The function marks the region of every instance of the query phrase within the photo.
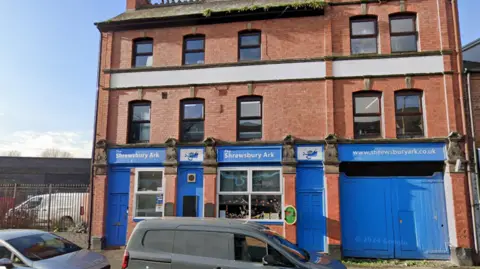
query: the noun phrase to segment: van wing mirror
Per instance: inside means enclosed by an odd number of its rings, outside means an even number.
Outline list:
[[[263,265],[270,265],[270,266],[278,264],[278,263],[272,255],[267,255],[262,258]]]

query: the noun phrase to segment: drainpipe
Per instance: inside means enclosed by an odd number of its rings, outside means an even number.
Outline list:
[[[99,97],[100,85],[101,61],[101,55],[103,43],[102,33],[100,32],[99,50],[98,55],[98,61],[97,82],[97,86],[95,102],[95,108],[93,132],[92,145],[91,160],[90,183],[90,194],[89,217],[88,240],[88,249],[91,249],[92,223],[93,225],[93,210],[94,206],[93,204],[94,198],[93,200],[94,188],[94,173],[95,151],[95,145],[97,129],[98,102]]]

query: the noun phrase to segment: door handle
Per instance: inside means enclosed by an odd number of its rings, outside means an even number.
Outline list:
[[[402,220],[401,218],[399,221],[401,225],[403,221]]]

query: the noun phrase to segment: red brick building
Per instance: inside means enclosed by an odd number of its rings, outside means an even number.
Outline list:
[[[153,217],[182,216],[236,218],[262,222],[307,250],[324,251],[336,256],[413,259],[449,259],[462,264],[470,263],[474,245],[468,179],[465,169],[462,138],[465,131],[458,21],[455,1],[440,0],[410,1],[396,0],[369,1],[333,0],[328,1],[224,0],[155,1],[127,0],[127,12],[97,25],[101,33],[101,48],[96,123],[96,152],[92,241],[95,246],[111,247],[124,245],[136,222]]]

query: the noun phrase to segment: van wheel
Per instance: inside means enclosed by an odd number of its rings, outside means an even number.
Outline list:
[[[69,229],[74,227],[74,222],[72,218],[70,217],[62,217],[60,220],[60,227],[61,231],[68,231]]]

